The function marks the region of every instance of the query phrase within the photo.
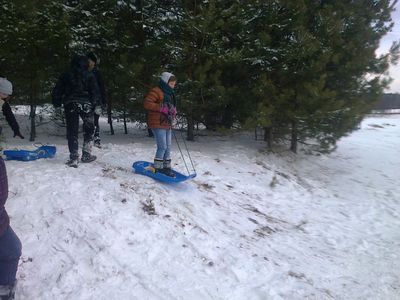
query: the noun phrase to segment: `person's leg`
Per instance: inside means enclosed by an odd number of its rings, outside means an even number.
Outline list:
[[[21,251],[22,247],[21,243],[19,239],[10,226],[9,226],[5,232],[0,238],[0,286],[13,286],[15,282],[16,278],[16,274],[18,266],[18,262],[21,255]]]
[[[78,109],[75,103],[70,103],[66,105],[65,109],[65,113],[67,129],[67,136],[68,144],[70,155],[70,160],[78,160],[79,156],[78,151],[79,145],[78,141],[79,123],[79,115],[77,109]]]
[[[171,142],[172,130],[170,129],[166,130],[165,131],[165,146],[166,146],[163,159],[166,160],[171,160]]]
[[[166,141],[166,149],[164,154],[163,163],[163,173],[174,178],[175,174],[172,170],[171,165],[171,143],[172,137],[171,139],[172,134],[172,130],[170,128],[168,131],[167,129],[165,135]]]
[[[94,114],[90,106],[86,106],[84,105],[82,110],[80,113],[80,115],[83,121],[84,139],[84,141],[82,151],[82,157],[81,161],[84,162],[90,162],[95,160],[97,156],[91,155],[92,149],[93,137],[95,128],[94,127]]]
[[[94,113],[94,129],[95,127],[94,134],[94,144],[95,146],[100,148],[101,146],[100,132],[99,125],[99,121],[100,115]]]
[[[157,148],[154,160],[154,166],[157,172],[163,169],[163,163],[165,152],[167,147],[166,143],[166,131],[165,129],[155,128],[156,129],[152,129],[155,139],[157,146]]]

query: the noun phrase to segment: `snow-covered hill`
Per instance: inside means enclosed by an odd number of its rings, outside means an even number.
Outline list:
[[[360,130],[341,140],[337,151],[329,155],[317,156],[293,155],[285,151],[273,154],[264,151],[265,145],[246,134],[228,136],[198,137],[195,142],[188,143],[198,174],[195,179],[178,185],[166,185],[132,172],[131,165],[135,160],[152,160],[155,149],[154,142],[143,129],[131,128],[128,136],[117,126],[115,137],[107,133],[107,125],[103,123],[103,149],[95,149],[98,160],[91,164],[81,164],[77,170],[64,164],[69,155],[63,129],[51,123],[38,128],[38,141],[57,145],[56,158],[29,162],[7,161],[10,195],[6,207],[11,217],[11,224],[23,243],[23,253],[18,272],[17,299],[108,299],[274,299],[400,299],[400,115],[365,118]],[[5,148],[34,149],[29,141],[13,139],[10,131],[6,126],[3,131]],[[174,146],[173,160],[176,168],[185,171],[178,152]],[[20,115],[19,122],[28,124],[27,117]],[[23,133],[27,136],[26,125],[22,125]]]

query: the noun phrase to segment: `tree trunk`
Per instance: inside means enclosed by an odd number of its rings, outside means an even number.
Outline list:
[[[227,129],[231,129],[233,125],[234,121],[233,120],[233,114],[232,110],[231,105],[227,105],[223,113],[222,118],[222,126]]]
[[[272,127],[265,127],[264,130],[264,141],[268,142],[267,143],[268,149],[272,150],[273,140],[273,136]]]
[[[123,113],[123,117],[124,129],[124,133],[127,134],[128,134],[127,128],[126,115],[126,106],[124,106]]]
[[[30,113],[29,117],[31,121],[31,126],[30,137],[29,141],[35,141],[36,135],[36,126],[35,122],[36,112],[36,93],[34,81],[34,76],[32,76],[30,80],[30,93],[29,97],[30,103]]]
[[[293,153],[297,153],[298,135],[298,122],[296,118],[297,117],[294,117],[291,124],[292,125],[291,136],[291,144],[290,149]],[[294,101],[294,112],[296,113],[298,110],[299,106],[297,98],[297,89],[295,90]]]
[[[194,141],[194,121],[192,111],[192,107],[190,107],[186,116],[187,122],[187,140],[190,141]]]
[[[110,131],[111,135],[114,135],[114,132],[112,120],[112,101],[110,97],[108,98],[107,115],[108,119],[108,123],[110,127]]]
[[[291,139],[291,143],[290,150],[295,153],[297,153],[298,134],[297,121],[295,120],[293,120],[292,123]]]
[[[148,137],[154,137],[154,136],[153,132],[151,128],[147,128],[148,133]]]
[[[31,101],[30,110],[31,129],[29,142],[30,141],[35,141],[36,135],[36,126],[35,122],[36,110],[36,105],[32,103],[32,99]]]

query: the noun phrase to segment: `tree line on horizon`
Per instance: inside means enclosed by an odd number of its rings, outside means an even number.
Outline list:
[[[99,67],[105,80],[110,105],[108,113],[144,122],[143,98],[150,86],[157,84],[158,76],[164,69],[173,73],[178,77],[177,93],[179,114],[183,118],[188,139],[194,140],[196,124],[202,124],[209,130],[262,128],[264,140],[271,149],[275,143],[287,143],[291,151],[296,152],[299,143],[309,144],[319,151],[331,151],[337,140],[355,129],[366,113],[374,107],[390,82],[387,72],[390,65],[397,63],[399,55],[399,42],[393,43],[389,51],[381,56],[376,53],[380,40],[393,26],[391,14],[397,1],[383,0],[318,0],[273,0],[269,1],[253,0],[218,1],[214,0],[167,0],[163,1],[143,0],[61,0],[3,0],[0,9],[0,73],[14,82],[16,99],[19,103],[30,105],[31,141],[36,137],[36,106],[51,102],[51,91],[59,75],[66,69],[73,54],[94,51],[100,59]]]

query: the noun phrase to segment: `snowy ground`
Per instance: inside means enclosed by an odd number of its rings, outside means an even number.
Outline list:
[[[262,142],[253,140],[252,135],[200,137],[189,145],[198,175],[194,180],[176,185],[161,184],[131,171],[132,161],[153,159],[155,146],[144,130],[131,128],[128,135],[123,135],[122,126],[117,125],[115,137],[109,135],[105,123],[102,128],[104,148],[93,150],[99,159],[92,164],[82,165],[77,169],[65,167],[68,154],[63,128],[50,128],[52,123],[38,128],[38,141],[57,145],[56,158],[29,162],[7,161],[10,195],[6,207],[11,217],[11,224],[23,243],[23,253],[18,272],[17,300],[22,299],[183,299],[273,299],[400,299],[400,115],[367,117],[358,131],[340,141],[338,150],[332,154],[319,156],[293,155],[288,152],[266,153]],[[34,149],[28,140],[13,139],[10,129],[4,125],[5,148]],[[173,157],[177,169],[184,171],[176,146]],[[23,134],[27,135],[27,117],[19,116]]]

